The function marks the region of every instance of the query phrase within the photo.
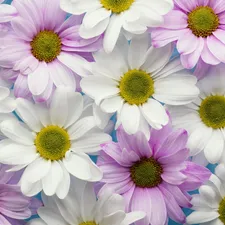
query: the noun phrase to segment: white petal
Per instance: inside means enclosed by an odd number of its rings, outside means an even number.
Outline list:
[[[213,164],[218,162],[220,160],[224,147],[224,137],[222,136],[222,132],[219,130],[213,130],[212,135],[209,139],[209,140],[204,150],[205,155],[208,161]]]
[[[30,73],[28,76],[28,86],[30,90],[33,95],[39,95],[43,93],[47,86],[49,81],[49,71],[47,66],[46,63],[39,63],[39,65],[34,72]]]
[[[35,183],[32,183],[26,182],[24,179],[21,183],[21,190],[24,195],[29,197],[37,195],[42,189],[42,186],[41,181],[39,181]]]
[[[170,58],[172,54],[172,45],[170,44],[160,48],[156,48],[150,47],[146,54],[146,56],[145,63],[140,68],[150,73],[152,73],[162,68],[168,63]]]
[[[20,117],[30,128],[36,132],[38,132],[41,130],[42,126],[39,119],[38,119],[36,110],[34,104],[33,104],[29,101],[25,99],[19,98],[15,101],[17,101],[17,107],[16,111]]]
[[[56,195],[61,199],[64,199],[67,195],[69,191],[70,185],[70,176],[66,169],[65,168],[62,162],[59,161],[60,164],[63,172],[63,177],[61,182],[58,186],[56,191]]]
[[[49,160],[44,159],[41,157],[40,157],[34,161],[29,165],[28,165],[23,174],[23,178],[21,178],[27,181],[25,182],[34,183],[40,180],[45,176],[46,176],[49,171],[49,170],[51,167],[51,161]],[[41,167],[41,171],[40,169]]]
[[[100,106],[103,111],[107,113],[113,113],[117,111],[121,111],[120,110],[123,104],[124,100],[119,96],[115,96],[115,97],[104,99],[106,100],[103,100]]]
[[[146,33],[142,35],[138,35],[134,37],[131,41],[131,43],[129,48],[128,57],[129,64],[131,69],[135,69],[140,68],[144,61],[146,52],[147,52],[148,46],[149,35]]]
[[[208,212],[198,211],[194,211],[196,212],[192,212],[187,218],[187,223],[190,224],[195,224],[204,223],[209,221],[214,220],[214,219],[219,217],[219,214],[217,212],[213,211],[210,212],[206,211]]]
[[[33,219],[29,221],[28,222],[26,225],[47,225],[42,219],[38,218],[37,219]]]
[[[114,48],[119,37],[122,26],[123,19],[123,15],[122,13],[120,14],[114,14],[110,17],[110,21],[106,31],[105,34],[104,38],[103,43],[104,50],[108,53],[112,52],[112,51]]]
[[[52,161],[51,166],[51,167],[48,173],[42,180],[43,190],[46,195],[51,196],[55,194],[56,192],[56,190],[62,180],[63,176],[63,172],[60,164],[56,161]]]
[[[72,90],[68,90],[67,93],[68,109],[68,114],[67,119],[64,125],[65,129],[74,123],[79,119],[82,114],[83,108],[83,98],[81,94],[73,91]]]
[[[160,129],[160,126],[162,129],[162,125],[164,126],[168,123],[169,119],[165,109],[159,102],[153,99],[149,99],[147,103],[143,104],[141,108],[144,116],[145,118],[151,126],[155,127]]]
[[[28,145],[33,145],[34,143],[34,138],[31,132],[32,131],[30,131],[22,126],[18,121],[14,120],[6,120],[2,122],[0,126],[2,133],[12,140],[21,144]]]
[[[58,55],[58,60],[63,64],[69,68],[74,72],[79,75],[83,77],[84,76],[86,76],[90,74],[90,66],[91,64],[85,59],[79,55],[75,54],[69,54],[65,52],[61,52],[59,56]]]
[[[67,92],[65,88],[57,88],[53,96],[50,107],[50,115],[52,123],[53,124],[55,125],[64,126],[65,123],[67,119],[68,113],[68,107],[69,109],[67,98]]]
[[[94,165],[90,158],[85,154],[80,153],[78,154],[71,153],[70,155],[63,160],[64,165],[68,172],[72,174],[74,176],[82,180],[97,181],[101,180],[102,176],[102,173],[98,167]]]
[[[116,212],[106,216],[105,215],[102,221],[101,220],[101,225],[110,225],[121,224],[121,223],[124,219],[126,215],[126,213],[122,211],[118,211]]]
[[[144,218],[146,215],[147,214],[141,211],[134,211],[136,212],[131,212],[127,213],[125,218],[121,224],[122,225],[129,225],[139,220]]]
[[[121,111],[121,121],[123,126],[125,130],[128,134],[133,134],[137,132],[139,126],[140,120],[140,111],[137,105],[131,105],[127,103],[125,103],[122,108]]]
[[[5,164],[16,165],[21,165],[28,164],[35,160],[38,156],[38,155],[36,152],[36,148],[33,146],[27,146],[14,143],[11,143],[1,148],[0,153],[0,162]]]
[[[81,137],[85,134],[90,130],[95,127],[96,127],[96,123],[94,117],[92,116],[88,116],[90,117],[85,117],[79,120],[68,129],[68,132],[71,140],[73,140],[77,139]]]

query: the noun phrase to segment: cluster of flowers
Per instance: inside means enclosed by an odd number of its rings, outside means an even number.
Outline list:
[[[13,0],[10,5],[0,0],[0,225],[131,225],[168,225],[170,220],[183,224],[225,225],[225,219],[225,0]],[[206,167],[209,163],[217,165],[213,174]],[[182,208],[192,208],[193,212],[186,216]],[[198,194],[189,194],[198,188]],[[41,198],[36,197],[41,192]],[[38,214],[35,218],[30,216]]]

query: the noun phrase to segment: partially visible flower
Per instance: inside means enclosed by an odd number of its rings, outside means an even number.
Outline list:
[[[75,90],[79,85],[79,76],[83,76],[88,73],[86,70],[88,65],[87,61],[92,58],[91,53],[98,50],[102,45],[102,36],[90,39],[85,39],[81,38],[78,32],[83,16],[72,16],[66,19],[66,14],[59,6],[59,0],[32,1],[20,0],[12,1],[12,6],[7,5],[7,7],[14,7],[18,12],[18,16],[10,22],[13,31],[7,33],[0,41],[0,66],[18,72],[13,79],[14,83],[14,93],[16,97],[20,97],[27,98],[33,95],[34,99],[40,102],[45,101],[50,98],[54,88],[62,85],[71,87]],[[11,81],[12,77],[9,75],[3,78]],[[5,17],[0,12],[0,23]]]
[[[199,97],[192,103],[185,106],[169,106],[168,109],[170,111],[173,125],[177,128],[182,128],[187,130],[189,135],[188,146],[190,149],[190,155],[195,156],[202,152],[203,152],[208,162],[213,163],[213,164],[221,161],[225,162],[225,140],[224,136],[225,126],[225,64],[220,64],[209,68],[206,73],[204,79],[200,80],[197,84],[200,90]]]
[[[43,195],[44,207],[39,208],[38,213],[41,219],[35,219],[30,221],[27,225],[50,225],[54,224],[67,225],[67,224],[74,225],[129,225],[136,221],[142,219],[146,214],[143,212],[136,211],[128,213],[125,212],[125,205],[123,197],[117,194],[114,194],[109,191],[101,193],[98,197],[98,200],[96,200],[96,196],[93,188],[93,184],[85,182],[76,182],[71,185],[70,192],[66,198],[62,200],[55,197],[50,198]]]
[[[94,54],[95,61],[92,65],[92,75],[86,77],[81,80],[81,85],[83,92],[95,100],[96,104],[105,112],[109,113],[113,113],[117,112],[117,122],[116,127],[122,124],[127,133],[133,134],[141,130],[149,139],[149,125],[156,129],[160,129],[168,123],[168,116],[164,107],[161,102],[171,105],[184,105],[193,101],[197,96],[199,91],[196,85],[197,79],[189,72],[185,70],[181,64],[179,59],[175,59],[169,62],[173,49],[173,45],[168,45],[160,49],[156,49],[151,46],[149,42],[149,38],[148,34],[143,34],[132,39],[130,46],[125,39],[120,39],[120,43],[117,45],[112,53],[106,54],[103,50]]]
[[[168,218],[183,224],[185,221],[185,215],[180,207],[191,208],[190,200],[191,198],[187,191],[195,190],[204,182],[209,179],[211,174],[209,170],[192,162],[188,161],[189,150],[186,147],[187,138],[188,138],[186,131],[182,130],[173,131],[170,123],[160,130],[152,129],[149,142],[144,135],[140,132],[134,135],[129,135],[120,127],[117,132],[118,143],[110,142],[102,145],[102,151],[98,159],[97,164],[103,172],[103,178],[97,187],[101,192],[105,191],[109,188],[113,189],[116,193],[120,194],[125,198],[127,211],[131,211],[140,210],[146,212],[147,215],[144,220],[137,222],[138,225],[168,225]]]
[[[20,182],[22,192],[29,197],[35,195],[43,189],[47,195],[52,195],[57,194],[60,198],[64,198],[68,193],[70,185],[70,174],[80,179],[91,181],[99,181],[102,177],[102,173],[98,167],[94,164],[87,154],[97,153],[101,144],[112,139],[108,134],[104,134],[100,129],[96,129],[96,124],[93,115],[86,115],[82,95],[70,89],[61,87],[57,89],[54,94],[49,108],[37,104],[33,104],[27,100],[23,99],[17,99],[17,107],[16,111],[24,123],[18,121],[6,120],[1,123],[0,127],[2,132],[6,138],[0,142],[0,162],[7,164],[14,165],[14,170],[18,170],[25,168]]]
[[[85,112],[86,110],[87,114],[92,115],[94,116],[96,124],[99,129],[104,130],[105,133],[111,134],[115,126],[113,121],[109,119],[114,115],[110,113],[103,112],[101,108],[97,105],[96,104],[93,99],[92,99],[86,95],[84,97]]]
[[[120,34],[121,33],[125,35],[130,39],[134,35],[145,33],[148,27],[154,27],[158,26],[163,23],[163,15],[167,14],[173,7],[173,0],[159,0],[158,2],[146,0],[60,0],[60,4],[62,9],[72,14],[79,15],[86,13],[83,20],[82,24],[80,28],[80,35],[84,38],[91,38],[95,37],[104,33],[104,37],[103,44],[104,48],[107,53],[111,52],[114,48]]]
[[[14,172],[7,172],[11,167],[6,165],[0,164],[0,224],[3,225],[23,225],[25,224],[24,219],[28,219],[31,215],[37,214],[37,210],[42,204],[38,199],[34,198],[30,198],[23,195],[20,190],[20,186],[17,185],[20,177],[22,173]]]
[[[224,39],[225,33],[225,21],[224,17],[225,13],[225,2],[222,0],[174,0],[175,5],[174,9],[164,16],[164,24],[152,31],[152,42],[154,47],[161,47],[175,41],[177,42],[177,48],[181,56],[181,61],[184,67],[189,69],[192,68],[201,60],[208,64],[215,65],[219,64],[221,62],[225,62],[225,43]]]
[[[199,188],[199,194],[194,195],[191,197],[193,197],[191,202],[193,206],[192,209],[196,211],[193,212],[187,217],[186,222],[189,224],[193,224],[216,225],[224,225],[225,223],[225,169],[224,164],[220,164],[216,167],[215,171],[215,175],[213,174],[211,175],[210,180]]]

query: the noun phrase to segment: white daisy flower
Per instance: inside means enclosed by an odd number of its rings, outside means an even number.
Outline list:
[[[192,198],[191,202],[193,206],[192,209],[196,211],[193,212],[187,217],[186,222],[189,224],[193,224],[216,225],[224,225],[225,223],[225,169],[224,164],[221,164],[216,167],[215,172],[216,175],[212,174],[209,181],[204,185],[201,186],[199,190],[199,194],[193,195]]]
[[[184,106],[178,106],[168,107],[171,114],[172,120],[174,127],[179,128],[183,128],[187,130],[189,135],[188,146],[190,149],[190,154],[195,157],[199,157],[197,161],[201,158],[203,159],[200,161],[206,161],[202,158],[203,156],[203,151],[207,161],[214,164],[221,160],[225,163],[225,139],[224,135],[225,129],[225,72],[225,67],[224,63],[214,67],[210,67],[206,74],[205,73],[206,77],[198,82],[197,86],[198,86],[200,90],[200,94],[198,98],[191,104]]]
[[[38,214],[41,218],[32,220],[26,225],[53,225],[51,224],[70,225],[129,225],[145,217],[145,213],[137,211],[128,213],[125,212],[125,202],[122,196],[117,194],[113,194],[109,191],[102,193],[99,197],[97,202],[92,183],[84,182],[77,182],[73,185],[71,185],[70,191],[66,198],[62,200],[56,197],[48,197],[43,195],[42,198],[45,206],[38,209]]]
[[[82,24],[80,28],[80,33],[81,37],[88,39],[102,34],[104,32],[104,37],[103,44],[105,51],[108,53],[112,51],[119,37],[120,33],[126,35],[130,39],[132,35],[141,34],[147,31],[148,27],[156,27],[164,23],[163,15],[167,14],[173,7],[173,0],[159,0],[155,1],[143,0],[61,0],[60,3],[63,10],[69,13],[77,15],[81,14],[86,13],[83,20]]]
[[[0,127],[2,132],[7,138],[0,142],[0,162],[6,164],[15,165],[12,170],[16,171],[25,167],[21,180],[21,189],[24,194],[28,196],[34,196],[43,189],[46,195],[52,196],[56,193],[58,197],[63,198],[67,195],[70,184],[70,174],[80,179],[90,181],[99,181],[102,177],[102,172],[92,161],[87,154],[90,153],[96,153],[100,148],[100,144],[112,139],[108,134],[104,134],[100,129],[97,129],[94,116],[88,116],[83,105],[83,98],[81,94],[75,92],[71,89],[62,88],[58,88],[54,94],[49,108],[37,104],[33,104],[27,100],[23,99],[17,99],[17,107],[16,111],[24,123],[17,121],[6,120],[1,123]]]
[[[92,75],[86,77],[81,80],[82,91],[95,100],[96,104],[99,105],[104,112],[111,113],[117,112],[117,128],[121,123],[128,134],[135,134],[138,130],[143,132],[148,139],[150,135],[149,130],[149,125],[156,129],[160,129],[168,123],[168,116],[164,107],[160,102],[172,105],[183,105],[192,102],[197,96],[199,91],[195,84],[197,82],[196,78],[183,68],[178,58],[169,62],[173,50],[172,45],[168,45],[159,49],[156,49],[149,45],[149,38],[147,34],[136,36],[132,41],[130,45],[124,39],[119,42],[112,53],[108,54],[102,51],[98,52],[94,56],[96,62],[92,64]]]

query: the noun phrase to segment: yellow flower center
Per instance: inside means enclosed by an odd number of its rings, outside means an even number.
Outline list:
[[[59,36],[55,33],[52,31],[45,30],[40,32],[39,32],[30,43],[31,47],[31,51],[34,57],[38,59],[40,61],[44,61],[47,63],[51,62],[55,59],[57,58],[61,51],[61,40]]]
[[[69,150],[71,145],[70,138],[66,130],[58,126],[52,125],[45,127],[38,133],[37,134],[35,141],[36,149],[42,157],[48,160],[59,160],[65,157],[66,152]]]
[[[199,114],[201,119],[206,126],[211,127],[214,129],[224,128],[225,126],[225,97],[223,96],[216,95],[214,96],[209,96],[203,100],[200,106],[199,110]]]
[[[131,177],[136,186],[143,188],[152,188],[159,185],[162,181],[161,174],[163,173],[163,169],[161,165],[153,158],[152,157],[150,158],[143,158],[139,161],[134,164],[130,169]]]
[[[191,29],[193,34],[198,37],[203,37],[205,38],[211,35],[212,35],[213,32],[216,31],[219,25],[219,17],[215,13],[212,8],[211,8],[207,6],[200,6],[196,8],[193,11],[188,14],[188,28],[190,28]]]
[[[114,13],[118,13],[118,14],[129,9],[132,4],[133,4],[135,0],[100,0],[101,3],[105,9],[110,10]]]
[[[222,199],[221,203],[220,201],[218,212],[220,216],[219,215],[219,219],[223,222],[221,223],[225,224],[225,198],[223,199]]]
[[[145,71],[139,70],[133,69],[135,70],[131,70],[124,74],[119,83],[120,94],[123,99],[130,104],[133,105],[133,104],[138,105],[145,103],[154,93],[154,82],[150,74],[146,73]]]
[[[87,222],[83,222],[78,225],[98,225],[93,221],[89,221]]]

